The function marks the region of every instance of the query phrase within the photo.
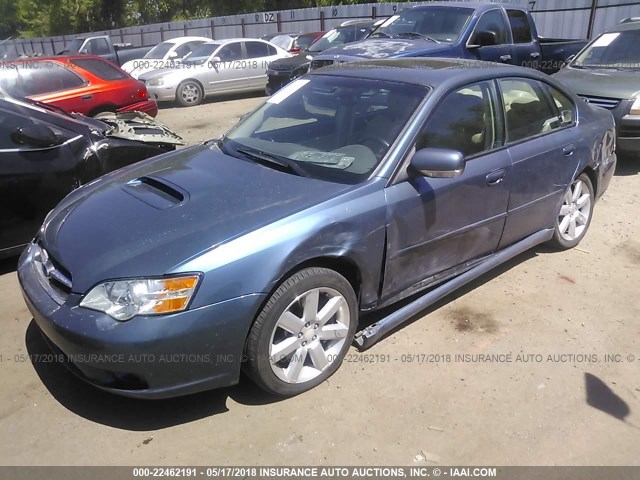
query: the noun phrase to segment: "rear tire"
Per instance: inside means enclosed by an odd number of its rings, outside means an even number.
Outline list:
[[[343,276],[330,269],[315,267],[299,271],[283,282],[269,299],[250,330],[246,347],[247,361],[244,367],[247,374],[258,386],[270,393],[281,396],[294,396],[315,387],[331,376],[340,366],[352,342],[357,326],[357,298],[351,285]]]
[[[594,204],[594,193],[591,181],[587,174],[583,173],[576,178],[569,186],[566,191],[556,219],[553,238],[547,243],[553,248],[560,250],[565,250],[577,246],[584,237],[589,227],[591,222]]]
[[[198,105],[203,102],[204,96],[203,89],[197,81],[190,80],[186,80],[179,85],[176,91],[176,100],[179,105],[183,107],[186,107]]]

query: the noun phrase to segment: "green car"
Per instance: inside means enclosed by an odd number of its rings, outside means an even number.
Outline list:
[[[617,134],[617,152],[624,154],[640,154],[640,47],[640,17],[625,20],[596,38],[588,45],[564,68],[553,76],[572,89],[586,102],[610,110],[615,119]]]

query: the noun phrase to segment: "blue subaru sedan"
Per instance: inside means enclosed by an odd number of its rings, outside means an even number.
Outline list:
[[[156,398],[173,396],[236,384],[242,370],[261,388],[278,395],[296,395],[316,386],[335,372],[352,343],[364,349],[426,306],[519,253],[545,241],[560,250],[576,246],[587,233],[596,201],[608,187],[616,165],[614,120],[608,111],[583,103],[562,84],[534,70],[449,59],[372,60],[319,70],[291,83],[245,117],[222,138],[154,158],[107,175],[71,193],[50,214],[20,260],[18,274],[28,308],[51,347],[78,376],[103,389],[132,397]],[[407,303],[373,325],[359,326],[359,314],[385,307],[411,296]]]

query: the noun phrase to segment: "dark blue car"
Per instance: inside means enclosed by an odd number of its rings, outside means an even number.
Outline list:
[[[616,164],[613,118],[608,111],[587,105],[553,79],[529,69],[441,59],[372,61],[319,70],[286,86],[219,139],[143,162],[107,175],[67,196],[48,216],[35,239],[20,259],[18,275],[29,310],[50,344],[76,374],[99,387],[124,395],[152,398],[172,396],[235,384],[243,369],[260,387],[279,395],[293,395],[314,387],[335,372],[353,341],[363,349],[427,305],[510,258],[544,241],[562,250],[577,245],[587,232],[595,203],[608,186]],[[358,328],[359,313],[379,309],[409,296],[416,298],[374,325]]]

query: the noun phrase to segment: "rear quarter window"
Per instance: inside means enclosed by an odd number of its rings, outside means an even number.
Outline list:
[[[128,74],[115,67],[108,62],[100,59],[92,58],[84,58],[82,59],[74,59],[69,62],[104,80],[111,81],[126,79]]]

